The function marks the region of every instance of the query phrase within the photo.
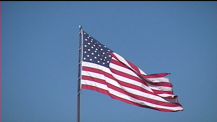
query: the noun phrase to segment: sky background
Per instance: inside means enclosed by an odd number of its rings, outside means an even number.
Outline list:
[[[57,2],[27,2],[1,1],[2,33],[1,47],[2,57],[2,76],[1,80],[2,92],[2,122],[76,122],[77,112],[77,91],[78,67],[79,25],[83,25],[83,30],[99,41],[137,66],[147,74],[160,73],[172,73],[168,77],[173,85],[174,94],[178,95],[180,104],[184,107],[184,111],[174,112],[162,112],[150,109],[139,107],[113,99],[106,95],[90,90],[82,89],[81,100],[81,122],[190,122],[217,122],[217,115],[217,35],[217,2],[185,2],[181,1],[177,2],[153,2],[149,1],[137,2],[89,2],[85,1]]]

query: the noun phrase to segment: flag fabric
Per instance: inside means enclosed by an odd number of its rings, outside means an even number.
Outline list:
[[[116,99],[136,106],[143,107],[166,112],[171,112],[182,111],[183,107],[179,104],[177,96],[173,94],[172,85],[169,81],[169,79],[164,77],[170,73],[166,73],[154,74],[148,75],[139,68],[127,60],[104,45],[92,37],[84,31],[81,31],[82,39],[82,47],[83,45],[81,68],[81,80],[80,84],[82,89],[87,89],[96,91],[107,95],[114,99]]]

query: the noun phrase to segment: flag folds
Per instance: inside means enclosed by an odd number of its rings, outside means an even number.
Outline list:
[[[82,89],[87,89],[96,91],[107,95],[114,99],[116,99],[136,106],[148,108],[166,112],[171,112],[182,111],[183,107],[179,103],[176,95],[173,94],[172,85],[169,81],[169,79],[164,77],[169,74],[167,73],[153,74],[149,75],[145,74],[142,70],[130,62],[101,43],[92,37],[84,31],[81,31],[82,39],[83,43],[82,44],[83,52],[82,50],[81,75],[81,85],[80,83]]]

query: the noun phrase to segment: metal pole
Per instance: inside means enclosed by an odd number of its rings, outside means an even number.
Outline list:
[[[79,26],[79,52],[78,67],[78,84],[77,99],[77,122],[80,122],[80,94],[81,88],[80,87],[81,75],[81,71],[82,65],[81,67],[82,54],[83,46],[82,48],[83,43],[82,45],[83,37],[82,26]]]

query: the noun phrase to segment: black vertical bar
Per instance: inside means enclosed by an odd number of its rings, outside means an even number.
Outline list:
[[[79,26],[79,52],[78,67],[78,84],[77,99],[77,122],[80,122],[80,87],[81,73],[81,59],[82,53],[81,55],[82,51],[82,40],[83,42],[81,35],[82,37],[82,26]]]

